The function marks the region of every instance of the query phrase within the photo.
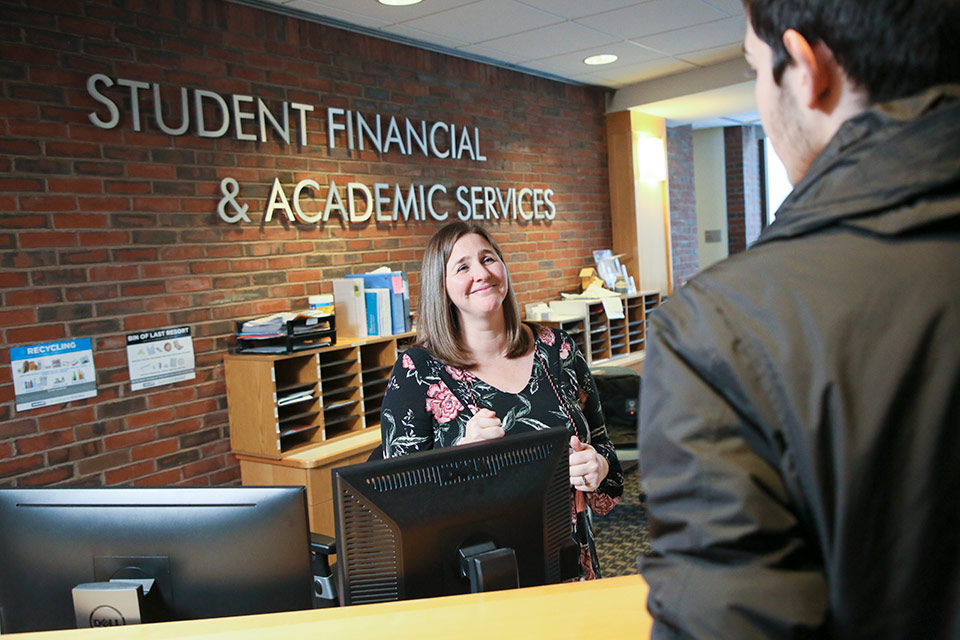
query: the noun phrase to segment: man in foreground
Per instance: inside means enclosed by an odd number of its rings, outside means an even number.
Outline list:
[[[960,179],[960,2],[956,0],[746,0],[748,24],[744,45],[747,60],[757,73],[756,95],[763,124],[795,187],[755,246],[698,275],[654,314],[644,374],[639,443],[641,474],[648,501],[653,552],[640,566],[651,589],[648,606],[656,621],[653,638],[960,638]]]

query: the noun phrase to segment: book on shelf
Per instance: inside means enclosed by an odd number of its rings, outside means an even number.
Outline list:
[[[368,336],[388,336],[393,334],[392,326],[390,293],[387,289],[379,288],[365,288],[367,326]]]
[[[411,330],[411,323],[408,279],[405,272],[397,271],[390,271],[385,269],[363,274],[350,274],[345,277],[349,279],[362,279],[365,289],[386,289],[390,294],[390,313],[392,334],[399,334]]]

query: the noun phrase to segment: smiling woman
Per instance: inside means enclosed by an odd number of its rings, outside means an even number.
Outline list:
[[[478,234],[469,234],[462,237],[454,244],[447,262],[446,271],[446,294],[457,309],[462,320],[471,319],[477,323],[497,325],[502,323],[503,315],[499,310],[507,292],[506,267],[489,242]]]
[[[600,577],[586,506],[602,515],[614,507],[622,492],[623,479],[613,445],[607,436],[597,391],[584,358],[570,337],[562,331],[522,323],[502,249],[482,226],[457,221],[441,228],[429,242],[423,258],[417,342],[396,361],[383,402],[380,424],[385,458],[441,447],[467,445],[519,433],[554,428],[566,429],[570,440],[571,524],[581,547],[581,567],[583,578]]]

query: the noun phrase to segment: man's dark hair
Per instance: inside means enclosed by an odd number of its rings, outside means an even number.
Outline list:
[[[960,0],[743,0],[747,14],[756,35],[773,49],[774,78],[778,84],[791,59],[783,44],[783,34],[788,29],[795,29],[812,44],[822,41],[832,52],[850,79],[866,91],[872,104],[914,94],[934,85],[960,82]]]

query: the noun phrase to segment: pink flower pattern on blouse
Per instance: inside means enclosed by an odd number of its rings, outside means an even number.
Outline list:
[[[402,365],[404,369],[415,370],[415,365],[412,359],[408,354],[404,353],[402,357]]]
[[[538,337],[541,342],[548,346],[552,346],[555,342],[555,334],[548,328],[541,325],[538,329]]]
[[[428,411],[432,413],[439,424],[443,424],[455,419],[464,408],[463,406],[442,380],[436,384],[431,384],[427,391],[426,407]]]
[[[560,356],[561,360],[566,361],[571,353],[571,345],[568,341],[564,340],[561,345],[560,350]]]
[[[470,380],[473,376],[468,372],[462,369],[448,365],[445,365],[445,369],[452,378],[457,381]]]

